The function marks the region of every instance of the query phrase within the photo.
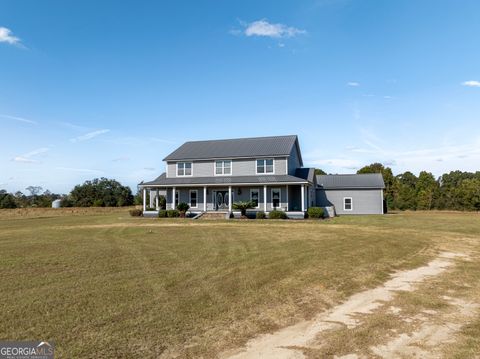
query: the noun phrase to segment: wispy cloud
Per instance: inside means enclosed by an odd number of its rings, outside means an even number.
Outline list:
[[[472,80],[468,80],[470,81],[465,81],[461,84],[464,86],[469,87],[480,87],[480,81]]]
[[[14,45],[19,45],[21,42],[20,38],[14,36],[11,30],[5,27],[0,27],[0,42],[6,43]]]
[[[360,85],[360,83],[359,82],[351,81],[353,82],[348,82],[346,85],[350,87],[359,87]]]
[[[59,125],[66,128],[76,131],[84,131],[88,130],[88,128],[84,126],[77,125],[72,123],[63,121],[58,121],[60,122],[55,122]]]
[[[92,169],[79,168],[65,167],[55,167],[56,170],[67,171],[75,172],[92,173],[99,174],[103,173],[103,171]]]
[[[110,129],[103,129],[99,130],[93,131],[77,137],[76,137],[69,140],[73,143],[80,142],[92,139],[100,135],[110,132]]]
[[[279,23],[271,23],[266,19],[261,19],[250,23],[240,22],[243,27],[244,27],[243,31],[236,29],[232,30],[231,33],[237,35],[243,34],[248,37],[256,36],[259,37],[282,38],[289,38],[297,36],[297,35],[306,34],[306,31],[301,29]]]
[[[175,144],[175,141],[154,137],[142,137],[129,136],[125,137],[120,137],[107,140],[110,143],[118,145],[137,146],[144,146],[152,144]]]
[[[129,157],[125,156],[120,156],[122,157],[118,157],[111,160],[114,162],[118,162],[129,161],[130,159]]]
[[[155,171],[155,168],[151,167],[144,167],[144,170],[151,171]]]
[[[32,120],[27,119],[22,117],[8,115],[2,114],[0,114],[0,118],[1,118],[9,120],[31,124],[37,124],[37,122]]]
[[[17,156],[12,159],[12,161],[16,162],[25,163],[38,163],[39,161],[33,158],[31,158],[49,151],[49,149],[45,147],[43,147],[31,151],[22,155]]]

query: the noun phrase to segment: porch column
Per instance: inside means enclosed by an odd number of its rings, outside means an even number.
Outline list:
[[[156,193],[156,198],[155,202],[156,206],[156,210],[159,210],[159,191],[157,188]]]
[[[302,183],[301,188],[301,209],[303,213],[305,210],[305,187]]]
[[[264,185],[264,210],[266,213],[267,209],[267,187],[268,186]]]
[[[204,206],[204,210],[206,213],[207,209],[207,188],[205,185],[203,189]]]
[[[286,185],[286,211],[290,210],[289,209],[289,187],[290,186]]]
[[[229,198],[228,196],[229,202],[229,212],[233,211],[232,210],[232,186],[229,186],[228,189],[228,194]]]
[[[153,192],[151,188],[149,191],[149,207],[152,208],[153,206],[153,201],[152,192]]]
[[[172,209],[176,209],[175,203],[176,193],[176,187],[173,187],[172,190]]]
[[[146,188],[144,188],[143,191],[143,211],[146,211]]]

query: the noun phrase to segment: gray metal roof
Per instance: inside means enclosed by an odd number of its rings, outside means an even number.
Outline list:
[[[292,147],[296,145],[301,157],[296,134],[287,136],[280,136],[247,138],[218,140],[196,141],[186,142],[166,157],[165,156],[164,161],[207,159],[220,158],[255,157],[272,156],[287,156],[291,153]]]
[[[312,183],[314,182],[315,170],[314,168],[297,168],[295,172],[295,176],[301,178],[305,179]]]
[[[177,185],[181,186],[183,185],[187,186],[204,185],[218,185],[241,184],[254,184],[283,183],[307,183],[306,179],[288,175],[239,176],[225,176],[203,177],[197,177],[167,178],[165,173],[164,173],[153,181],[140,183],[139,186],[170,186]]]
[[[382,175],[379,173],[372,174],[352,174],[330,175],[317,175],[317,185],[325,189],[360,188],[385,188],[385,187]]]

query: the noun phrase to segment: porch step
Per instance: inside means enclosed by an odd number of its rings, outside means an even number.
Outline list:
[[[213,220],[218,220],[229,219],[229,213],[227,212],[203,212],[203,214],[202,215],[198,217],[198,219]]]

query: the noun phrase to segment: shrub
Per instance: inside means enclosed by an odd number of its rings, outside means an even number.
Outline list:
[[[265,212],[261,211],[258,211],[256,214],[256,219],[266,219],[266,215]]]
[[[185,218],[185,214],[188,210],[190,207],[187,203],[183,202],[182,202],[177,205],[177,210],[179,211],[180,215],[180,217]]]
[[[142,216],[143,213],[142,210],[138,209],[133,209],[129,210],[129,212],[130,216],[134,217],[138,217]]]
[[[180,216],[180,214],[178,210],[167,210],[167,217],[170,218],[175,218]]]
[[[184,213],[191,207],[187,204],[188,203],[182,202],[177,205],[177,210]]]
[[[270,212],[268,218],[271,219],[286,219],[288,218],[285,212],[276,210],[274,210]]]
[[[308,218],[316,219],[323,218],[324,216],[324,208],[318,207],[311,207],[307,209]]]
[[[146,207],[146,211],[156,211],[157,210],[156,207]]]
[[[245,218],[247,209],[255,208],[255,203],[251,201],[240,201],[238,202],[234,202],[232,205],[233,209],[240,210],[241,212],[241,216]]]
[[[166,200],[165,196],[161,195],[159,195],[159,207],[162,209],[166,209]]]
[[[167,211],[162,209],[163,210],[159,210],[158,217],[161,218],[166,218],[167,216]]]

